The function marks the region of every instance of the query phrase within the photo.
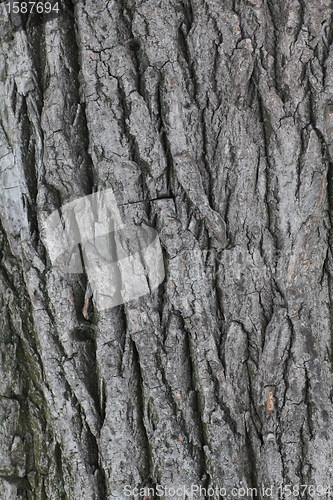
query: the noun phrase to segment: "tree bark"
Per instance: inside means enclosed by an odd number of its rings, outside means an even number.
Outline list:
[[[1,315],[0,498],[5,499],[135,499],[134,488],[163,486],[166,500],[185,497],[172,495],[170,488],[198,486],[219,489],[210,498],[230,500],[236,498],[288,498],[284,485],[306,486],[295,498],[331,498],[328,487],[333,486],[332,261],[331,257],[333,92],[332,5],[331,0],[211,0],[117,1],[87,0],[73,3],[65,0],[65,13],[47,22],[14,29],[1,3],[0,150],[0,305]],[[50,214],[70,201],[112,187],[124,222],[156,228],[162,245],[166,276],[162,284],[151,293],[108,310],[96,310],[93,296],[82,315],[87,280],[85,274],[68,274],[51,263],[42,226]],[[209,498],[193,490],[186,498]],[[274,487],[272,496],[262,487]]]

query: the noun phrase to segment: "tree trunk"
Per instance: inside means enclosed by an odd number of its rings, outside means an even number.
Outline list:
[[[0,303],[1,316],[0,499],[135,499],[145,491],[146,498],[287,499],[290,484],[295,498],[329,499],[333,478],[333,389],[331,255],[333,92],[332,5],[330,0],[173,0],[65,1],[65,12],[44,23],[27,22],[24,29],[14,29],[1,3],[0,151]],[[108,309],[98,309],[93,295],[84,316],[82,310],[87,282],[86,273],[68,273],[51,261],[44,229],[48,216],[73,200],[112,188],[124,224],[155,228],[164,254],[165,280],[150,293]],[[187,497],[180,490],[174,496],[172,488],[187,488]]]

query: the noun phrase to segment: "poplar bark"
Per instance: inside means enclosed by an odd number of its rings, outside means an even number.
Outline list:
[[[332,251],[333,59],[332,2],[328,0],[146,0],[89,0],[65,1],[65,13],[47,22],[15,29],[0,4],[0,329],[1,338],[0,421],[0,498],[5,499],[127,499],[124,488],[192,486],[226,488],[225,500],[233,500],[232,488],[258,488],[255,499],[266,500],[260,486],[304,485],[318,488],[313,496],[306,490],[302,498],[329,499],[329,492],[319,495],[320,488],[333,487],[333,418]],[[51,213],[76,199],[111,187],[125,223],[150,226],[158,232],[163,252],[166,277],[159,287],[143,297],[104,311],[97,310],[92,297],[86,319],[82,313],[87,279],[85,274],[69,274],[51,264],[42,225]]]

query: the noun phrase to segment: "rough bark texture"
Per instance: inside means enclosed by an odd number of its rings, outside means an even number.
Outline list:
[[[74,4],[66,0],[66,14],[45,24],[14,31],[1,4],[0,79],[0,219],[1,400],[0,413],[0,499],[126,499],[124,487],[197,485],[227,488],[225,499],[233,499],[232,488],[293,484],[327,486],[333,483],[332,301],[330,232],[332,195],[333,91],[332,8],[331,0],[146,0],[85,0]],[[89,321],[82,314],[86,276],[64,273],[50,263],[41,226],[50,213],[69,201],[112,186],[124,220],[148,225],[158,230],[164,254],[166,278],[156,291],[135,301],[99,313],[90,303]],[[328,492],[311,498],[330,498]]]

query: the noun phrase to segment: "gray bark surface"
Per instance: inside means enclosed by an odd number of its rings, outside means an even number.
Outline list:
[[[66,14],[37,27],[14,31],[1,3],[0,32],[0,313],[1,352],[0,433],[0,499],[126,499],[124,486],[139,487],[197,485],[226,488],[225,500],[233,499],[232,488],[289,485],[333,486],[332,261],[331,257],[333,90],[332,5],[330,0],[222,0],[127,0],[117,1],[87,0],[74,3],[66,1]],[[71,200],[112,187],[124,221],[151,226],[159,232],[167,277],[153,293],[106,311],[97,311],[90,301],[88,321],[81,315],[87,279],[83,274],[67,274],[51,264],[42,227],[49,214]],[[303,498],[330,499],[330,494],[306,493]],[[255,498],[269,498],[259,492]]]

